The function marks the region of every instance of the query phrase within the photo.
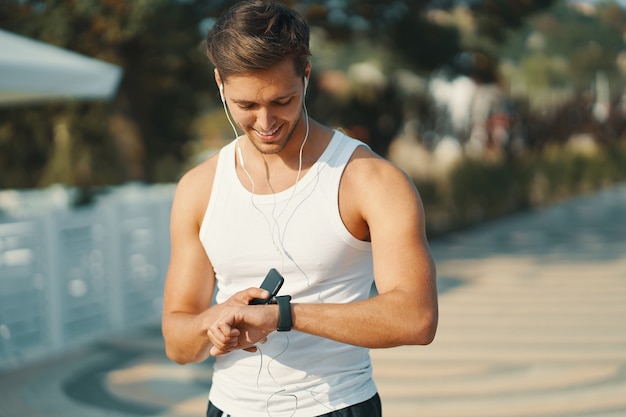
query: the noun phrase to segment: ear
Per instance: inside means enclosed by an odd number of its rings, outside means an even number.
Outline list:
[[[307,84],[310,78],[311,72],[311,63],[309,62],[307,62],[304,73],[304,75],[307,81]]]
[[[304,95],[306,95],[307,89],[309,82],[310,74],[311,70],[311,66],[310,62],[307,62],[307,64],[305,68],[304,83]]]
[[[220,95],[222,102],[225,102],[225,99],[223,89],[223,82],[217,69],[214,69],[214,76],[219,89]]]

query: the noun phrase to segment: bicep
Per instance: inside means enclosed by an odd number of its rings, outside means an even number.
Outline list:
[[[419,195],[411,180],[400,170],[384,161],[375,161],[373,170],[368,177],[370,192],[362,194],[364,199],[361,205],[364,218],[368,225],[372,243],[374,266],[374,275],[379,293],[385,293],[399,288],[421,298],[432,299],[436,296],[435,267],[426,236],[423,206]]]
[[[178,186],[172,207],[170,222],[170,237],[171,245],[170,258],[164,293],[164,312],[171,313],[175,312],[198,313],[207,309],[211,303],[215,280],[212,266],[199,238],[199,230],[205,204],[198,199],[199,195],[192,185],[181,182]]]

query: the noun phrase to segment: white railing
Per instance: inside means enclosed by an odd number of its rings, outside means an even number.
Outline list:
[[[88,206],[73,209],[69,204],[77,190],[58,187],[36,191],[0,191],[0,369],[19,365],[34,359],[65,351],[87,341],[135,326],[158,321],[161,313],[163,284],[169,257],[169,215],[174,185],[143,186],[133,184],[111,189]]]

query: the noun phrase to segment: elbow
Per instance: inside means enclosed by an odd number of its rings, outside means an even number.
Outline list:
[[[184,365],[189,363],[192,361],[189,361],[186,357],[175,350],[176,349],[168,348],[166,344],[165,353],[167,358],[173,362],[180,365]]]
[[[177,364],[183,365],[189,362],[179,349],[176,349],[175,345],[169,341],[167,334],[163,331],[163,337],[165,344],[165,354],[168,359]]]
[[[407,344],[414,345],[430,345],[434,340],[438,324],[438,315],[436,311],[426,314],[421,315],[419,319],[414,322],[414,325],[410,326],[407,336],[408,337]]]
[[[427,345],[431,344],[434,340],[436,334],[437,326],[436,322],[429,326],[424,329],[420,335],[420,336],[417,341],[417,344],[422,345]]]
[[[162,334],[163,334],[164,348],[166,357],[173,362],[180,365],[185,365],[191,363],[201,362],[209,356],[208,351],[199,351],[184,343],[179,336],[174,333],[167,332],[165,326],[164,326]]]
[[[176,348],[176,344],[172,341],[174,337],[170,333],[168,330],[167,322],[164,318],[162,321],[161,328],[162,335],[163,337],[165,354],[168,359],[177,364],[183,365],[189,362],[188,361],[179,349]]]
[[[166,344],[165,350],[165,354],[168,359],[175,363],[180,365],[184,365],[192,363],[199,363],[207,359],[210,356],[205,352],[190,353],[174,347],[170,347]]]
[[[430,345],[434,340],[438,325],[438,308],[436,300],[435,302],[420,305],[415,303],[405,304],[403,308],[397,310],[395,318],[396,326],[391,327],[393,330],[387,335],[393,335],[387,342],[387,347],[393,347],[405,345]]]

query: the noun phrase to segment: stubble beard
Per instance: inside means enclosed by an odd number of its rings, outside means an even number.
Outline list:
[[[291,140],[302,118],[302,110],[299,116],[295,123],[291,129],[287,134],[285,140],[281,143],[278,144],[279,146],[275,148],[268,149],[264,149],[263,144],[259,144],[254,140],[248,137],[249,140],[256,149],[262,154],[267,155],[271,155],[276,154],[281,152]]]

